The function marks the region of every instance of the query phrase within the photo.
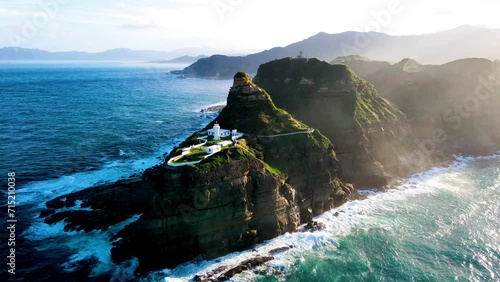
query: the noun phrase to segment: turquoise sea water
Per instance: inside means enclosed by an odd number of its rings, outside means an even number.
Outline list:
[[[49,226],[36,217],[46,200],[99,183],[114,181],[141,171],[161,161],[161,156],[193,131],[200,129],[214,117],[200,114],[199,109],[224,101],[231,81],[179,79],[166,73],[181,66],[109,63],[0,63],[0,164],[0,175],[6,175],[7,171],[16,171],[19,223],[18,273],[11,281],[131,281],[189,281],[195,274],[205,272],[222,264],[233,264],[247,257],[278,247],[293,245],[293,249],[276,255],[275,260],[255,270],[235,276],[233,281],[500,281],[500,156],[477,158],[458,158],[451,167],[433,169],[405,180],[385,193],[367,192],[367,199],[348,203],[317,218],[327,226],[326,230],[315,233],[287,234],[259,245],[252,251],[231,254],[213,261],[195,260],[171,269],[134,275],[138,261],[132,260],[122,265],[114,265],[110,260],[110,237],[135,217],[106,231],[92,232],[64,232],[61,224]],[[7,244],[1,243],[2,259]],[[5,274],[5,258],[0,270]]]
[[[260,245],[256,249],[259,254],[278,247],[293,245],[294,249],[277,255],[274,261],[252,272],[246,272],[235,277],[234,281],[460,281],[500,281],[500,198],[498,194],[500,187],[500,155],[482,158],[459,158],[451,167],[434,169],[405,180],[404,184],[396,186],[384,193],[369,192],[366,200],[350,202],[315,219],[326,224],[326,230],[315,233],[287,234]],[[200,261],[180,266],[176,269],[151,274],[143,281],[186,281],[197,273],[204,273],[225,263],[230,265],[256,254],[255,250],[226,256],[221,262],[216,261],[208,262]],[[341,215],[335,216],[336,211]]]

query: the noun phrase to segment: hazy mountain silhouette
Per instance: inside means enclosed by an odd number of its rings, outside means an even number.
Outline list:
[[[197,56],[183,56],[170,60],[151,61],[147,63],[155,63],[182,64],[191,64],[199,60],[200,59],[208,57],[204,55],[201,55]]]
[[[188,48],[175,50],[170,52],[146,50],[134,50],[126,48],[111,49],[106,51],[93,53],[76,51],[60,52],[52,52],[36,49],[31,49],[16,47],[5,47],[0,49],[0,60],[32,60],[77,61],[155,61],[172,60],[184,56],[199,56],[199,54],[212,54],[217,52],[217,50],[201,48]]]
[[[348,66],[352,65],[366,75],[360,75],[374,85],[382,97],[386,98],[396,106],[409,118],[413,129],[423,142],[427,144],[430,149],[447,153],[486,154],[495,151],[500,141],[500,111],[500,60],[493,61],[482,58],[465,58],[439,65],[422,64],[411,58],[407,58],[395,64],[379,69],[374,63],[366,60],[355,60],[343,62]],[[446,142],[434,140],[437,133],[442,133]]]
[[[374,60],[396,62],[406,57],[411,57],[424,64],[439,64],[466,57],[482,57],[490,59],[500,58],[500,29],[491,29],[468,26],[462,26],[455,29],[431,34],[403,36],[394,36],[382,33],[370,32],[366,33],[350,31],[336,34],[319,33],[305,40],[283,47],[279,47],[246,56],[233,57],[216,55],[198,61],[184,70],[183,74],[188,76],[218,78],[228,78],[238,71],[245,71],[251,73],[255,73],[260,65],[269,61],[286,57],[295,57],[301,50],[308,57],[329,61],[337,57],[355,54],[368,57]]]

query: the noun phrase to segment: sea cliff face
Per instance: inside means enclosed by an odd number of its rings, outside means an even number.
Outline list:
[[[240,139],[237,145],[210,158],[200,164],[174,168],[163,165],[149,170],[144,178],[156,192],[147,209],[138,221],[127,228],[119,235],[123,240],[117,242],[111,253],[118,262],[136,255],[144,265],[155,267],[175,265],[201,253],[206,258],[211,258],[248,247],[256,243],[296,229],[301,224],[336,205],[342,204],[352,193],[352,186],[343,185],[336,177],[338,164],[332,144],[318,132],[306,133],[307,127],[282,110],[276,108],[266,92],[252,83],[247,75],[239,74],[238,81],[230,91],[226,106],[216,120],[222,128],[235,129],[245,133],[244,139]],[[187,139],[186,143],[193,142],[200,132]],[[179,153],[178,148],[172,152],[171,157]],[[298,133],[293,135],[271,136],[288,133]]]
[[[468,61],[456,62],[441,70],[436,67],[424,67],[406,60],[392,72],[386,68],[372,71],[374,81],[387,82],[389,88],[379,88],[401,108],[403,113],[378,94],[373,85],[360,78],[344,65],[332,65],[313,59],[282,59],[263,64],[253,82],[246,73],[238,73],[228,94],[227,105],[205,129],[192,135],[170,153],[165,163],[149,169],[142,176],[108,185],[94,187],[50,200],[40,215],[49,224],[65,221],[65,230],[81,230],[88,231],[106,229],[135,215],[141,215],[139,219],[126,227],[113,237],[112,258],[117,264],[137,256],[142,270],[172,267],[201,255],[205,258],[212,258],[250,247],[259,242],[297,229],[300,224],[308,222],[315,216],[356,197],[354,186],[346,183],[351,182],[360,187],[376,187],[389,183],[392,178],[424,170],[433,162],[457,152],[488,152],[498,147],[500,136],[498,109],[500,105],[498,87],[500,64],[477,59],[467,73],[462,66],[471,66]],[[195,165],[171,166],[167,161],[184,153],[182,149],[198,143],[216,123],[226,129],[235,129],[245,134],[236,144]],[[488,80],[482,84],[477,109],[466,113],[454,112],[453,102],[462,101],[464,108],[470,99],[469,91],[474,91],[469,82],[482,75]],[[426,136],[443,127],[448,139],[429,148]],[[451,107],[451,120],[431,118],[426,113],[437,113]],[[450,88],[461,95],[445,95],[438,90]],[[423,88],[420,82],[430,86],[433,92],[419,94]]]
[[[387,184],[394,177],[403,176],[425,169],[432,161],[426,156],[417,162],[412,160],[414,153],[418,148],[416,140],[404,114],[379,95],[373,85],[360,78],[344,65],[333,65],[314,59],[296,59],[286,58],[261,65],[254,82],[268,90],[276,105],[286,110],[299,119],[321,130],[335,145],[341,168],[341,179],[353,183],[358,187],[375,187]]]
[[[141,269],[151,269],[174,266],[200,255],[206,258],[213,258],[234,251],[250,247],[256,243],[296,229],[300,224],[308,222],[312,217],[341,204],[354,196],[354,186],[342,183],[337,177],[339,164],[333,145],[317,130],[313,130],[274,105],[266,91],[254,84],[246,74],[239,72],[229,93],[226,106],[219,115],[216,121],[222,128],[235,129],[245,134],[237,144],[218,153],[198,164],[173,167],[166,163],[147,170],[140,180],[89,189],[84,193],[77,193],[58,198],[48,203],[49,210],[43,212],[48,223],[65,220],[69,230],[83,224],[82,218],[91,218],[96,215],[95,211],[81,210],[69,214],[59,209],[74,205],[76,200],[82,200],[82,207],[99,208],[100,224],[86,226],[85,230],[107,228],[106,224],[137,214],[142,214],[139,219],[121,231],[113,238],[112,257],[117,264],[133,257],[138,257]],[[181,154],[183,148],[199,142],[197,138],[206,134],[206,130],[213,127],[215,120],[206,129],[191,136],[170,154],[167,159]]]

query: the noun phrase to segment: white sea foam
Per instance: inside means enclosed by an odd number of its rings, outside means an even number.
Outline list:
[[[358,195],[362,195],[366,196],[369,195],[373,195],[379,192],[378,189],[370,189],[368,190],[357,190]]]
[[[82,190],[97,184],[110,183],[141,172],[164,161],[162,155],[171,151],[173,147],[182,142],[185,138],[177,137],[168,144],[161,145],[152,157],[134,160],[119,160],[108,162],[100,169],[95,171],[81,172],[50,180],[28,183],[17,191],[20,204],[34,204],[32,221],[30,227],[19,236],[31,241],[45,242],[37,245],[39,250],[45,249],[49,250],[54,247],[64,245],[70,248],[74,254],[70,258],[64,265],[67,271],[71,271],[77,267],[79,261],[93,259],[98,262],[92,269],[92,275],[97,276],[101,274],[111,274],[111,281],[128,281],[133,280],[133,276],[138,264],[137,259],[132,259],[119,265],[113,264],[110,257],[110,250],[113,244],[108,240],[126,225],[137,220],[139,215],[109,228],[109,230],[88,232],[80,231],[64,232],[65,222],[60,222],[50,225],[44,223],[43,218],[38,218],[38,211],[45,206],[45,202],[59,196]],[[58,212],[73,210],[91,210],[91,207],[81,208],[82,201],[76,201],[74,207],[58,209]],[[128,153],[120,150],[122,156]],[[200,126],[204,126],[205,122]]]
[[[173,269],[167,269],[151,274],[155,276],[164,275],[164,280],[170,282],[189,281],[194,275],[206,273],[223,265],[234,265],[243,260],[254,256],[259,253],[266,253],[275,248],[292,245],[292,249],[275,255],[275,259],[269,262],[263,267],[265,272],[272,273],[276,272],[285,273],[291,271],[297,260],[303,259],[304,253],[326,248],[337,249],[337,238],[349,235],[353,228],[368,228],[374,226],[385,228],[391,228],[388,223],[374,216],[382,212],[396,210],[396,203],[423,195],[436,193],[439,191],[453,189],[454,185],[449,185],[449,181],[462,181],[457,175],[462,172],[472,160],[488,158],[489,159],[500,158],[499,154],[491,157],[471,158],[457,157],[455,162],[446,167],[438,167],[402,180],[403,184],[396,186],[385,192],[365,191],[359,193],[368,196],[364,201],[351,201],[314,219],[325,224],[326,228],[320,232],[310,233],[287,233],[276,238],[260,244],[255,247],[256,252],[251,250],[230,254],[215,260],[207,261],[195,261],[183,264]],[[245,272],[234,277],[232,281],[252,281],[257,275],[253,272]]]
[[[21,234],[21,236],[31,241],[42,241],[46,240],[50,238],[56,238],[60,236],[71,236],[75,235],[79,233],[79,231],[75,231],[65,232],[64,229],[65,223],[61,221],[55,224],[49,225],[44,223],[42,219],[36,218],[31,226]],[[43,248],[47,249],[51,247],[43,244]]]
[[[325,230],[314,233],[288,233],[266,242],[262,243],[255,247],[256,252],[251,250],[235,253],[210,261],[199,260],[183,264],[174,269],[166,269],[162,271],[150,273],[156,277],[163,276],[165,281],[173,282],[190,280],[196,274],[205,273],[222,265],[233,265],[245,259],[253,257],[258,253],[266,253],[275,248],[292,245],[294,247],[288,251],[275,255],[275,259],[264,266],[264,271],[271,272],[287,273],[292,270],[297,259],[301,259],[304,253],[311,252],[318,248],[337,248],[337,238],[350,234],[352,229],[373,225],[374,215],[383,211],[389,211],[394,208],[394,203],[419,195],[436,193],[438,189],[452,189],[453,185],[449,185],[449,181],[461,181],[455,174],[460,173],[473,159],[458,156],[453,164],[447,167],[437,167],[403,180],[401,185],[392,187],[388,192],[364,191],[359,193],[367,196],[366,200],[349,202],[314,219],[325,224]],[[36,241],[45,240],[59,244],[65,244],[76,252],[65,265],[69,272],[79,260],[94,258],[99,262],[92,271],[92,276],[111,272],[114,281],[118,281],[127,276],[131,276],[137,265],[137,260],[132,260],[119,266],[112,264],[109,251],[112,243],[108,239],[127,224],[138,219],[138,215],[112,227],[106,231],[95,231],[87,233],[80,231],[64,232],[64,223],[49,225],[43,223],[43,219],[34,218],[33,224],[21,235],[29,240]],[[42,205],[46,201],[58,196],[81,190],[100,182],[118,180],[158,163],[158,157],[126,162],[115,161],[107,164],[101,170],[97,171],[78,173],[57,179],[32,183],[19,190],[23,203],[38,203]],[[252,272],[247,272],[234,278],[234,281],[252,280],[256,274]],[[69,209],[75,209],[81,207],[81,202],[76,202],[76,206]],[[486,158],[490,159],[500,158],[499,154]],[[376,226],[384,226],[384,222],[378,221]],[[43,248],[51,248],[50,244],[46,244]],[[162,152],[172,149],[163,147]],[[183,141],[179,139],[175,143]]]
[[[207,109],[211,107],[222,106],[226,106],[227,102],[225,101],[226,100],[222,101],[215,103],[204,106],[200,107],[202,108],[198,108],[194,111],[199,112],[202,110]],[[212,112],[206,112],[209,113],[214,113]]]
[[[71,266],[80,261],[94,257],[98,260],[98,264],[91,270],[91,277],[112,272],[118,267],[111,261],[110,250],[112,247],[112,242],[109,241],[110,236],[111,237],[127,225],[138,220],[141,215],[136,215],[131,218],[115,225],[104,231],[79,232],[75,235],[70,235],[64,240],[68,247],[69,247],[77,252],[69,258],[71,259],[63,266],[68,267],[67,271],[71,273]]]
[[[74,253],[67,262],[63,264],[65,271],[72,272],[79,261],[95,258],[98,262],[92,270],[90,275],[95,276],[113,272],[117,275],[125,275],[124,272],[129,273],[132,266],[128,265],[124,265],[120,266],[113,264],[110,254],[112,243],[108,239],[120,230],[127,225],[139,219],[140,215],[135,215],[129,219],[112,226],[107,231],[93,231],[89,232],[79,231],[64,232],[65,222],[60,222],[50,225],[43,223],[43,219],[35,219],[31,227],[24,231],[22,236],[31,241],[43,241],[45,244],[38,244],[37,250],[50,249],[55,247],[66,246],[71,249]],[[127,270],[119,271],[124,266]]]
[[[132,259],[124,262],[120,265],[114,269],[113,273],[112,273],[110,281],[113,282],[131,281],[134,280],[135,276],[135,270],[139,267],[139,263],[137,258],[132,258]]]
[[[146,169],[162,162],[161,157],[158,157],[161,153],[168,152],[172,149],[173,145],[164,145],[154,157],[132,160],[118,160],[109,162],[100,169],[94,171],[80,172],[54,179],[28,183],[19,189],[17,192],[20,205],[27,204],[38,204],[39,207],[43,207],[46,201],[48,201],[59,196],[82,190],[98,184],[115,182],[121,179],[125,179],[134,174],[140,173]]]

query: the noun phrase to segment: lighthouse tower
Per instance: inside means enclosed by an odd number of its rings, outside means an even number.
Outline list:
[[[220,127],[218,123],[216,122],[214,125],[213,129],[214,135],[214,140],[220,140]]]

